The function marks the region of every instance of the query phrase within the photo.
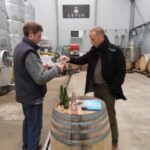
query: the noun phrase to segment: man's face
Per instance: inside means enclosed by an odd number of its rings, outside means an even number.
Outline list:
[[[89,33],[89,37],[92,45],[96,47],[98,47],[104,40],[104,35],[102,33],[98,34],[94,31],[93,31]]]
[[[30,32],[29,35],[29,37],[27,37],[35,43],[38,44],[41,39],[42,33],[43,32],[39,31],[36,33]]]

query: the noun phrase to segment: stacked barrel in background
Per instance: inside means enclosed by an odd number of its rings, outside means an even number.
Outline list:
[[[129,43],[129,45],[126,51],[126,70],[131,70],[132,68],[136,70],[135,71],[141,72],[148,73],[150,74],[150,53],[142,54],[140,51],[140,47],[135,42],[131,40]]]
[[[136,61],[135,65],[135,69],[139,71],[140,72],[146,72],[150,74],[150,53],[145,54],[141,55],[137,61]]]
[[[140,72],[144,72],[145,74],[145,72],[150,74],[150,53],[142,54],[140,54],[140,50],[138,46],[133,43],[130,45],[129,46],[127,50],[126,69],[127,70],[131,70],[133,67],[136,71]]]

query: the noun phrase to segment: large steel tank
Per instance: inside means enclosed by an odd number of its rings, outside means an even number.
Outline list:
[[[8,35],[8,31],[7,16],[5,7],[5,3],[4,0],[0,0],[0,50],[6,49],[10,49],[10,40]]]
[[[6,9],[7,17],[7,21],[9,29],[9,35],[11,46],[11,50],[12,56],[14,51],[14,50],[17,44],[22,41],[23,35],[22,28],[24,24],[25,20],[25,7],[24,0],[5,0]]]
[[[10,82],[10,68],[9,67],[11,62],[10,51],[6,50],[0,50],[0,87],[2,87],[8,85]]]
[[[126,59],[126,55],[127,43],[127,36],[124,34],[116,34],[115,37],[115,45],[119,46],[122,52]]]
[[[25,22],[32,21],[36,20],[35,19],[35,9],[32,5],[30,1],[31,0],[25,0]]]
[[[140,49],[138,45],[139,44],[136,44],[132,39],[129,43],[128,48],[126,50],[126,58],[129,62],[133,62],[137,61],[138,57],[139,59],[140,53]]]

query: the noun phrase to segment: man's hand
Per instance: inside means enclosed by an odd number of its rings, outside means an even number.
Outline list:
[[[56,60],[60,63],[66,63],[70,61],[70,58],[64,55],[62,56],[58,59]]]
[[[42,66],[43,66],[45,70],[48,70],[50,66],[48,64],[44,64],[43,62]]]
[[[63,72],[65,68],[65,64],[63,63],[57,63],[57,65],[60,69],[62,73]]]

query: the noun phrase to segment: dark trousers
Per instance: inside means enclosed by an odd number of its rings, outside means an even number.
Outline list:
[[[39,104],[37,105],[25,105],[27,106],[23,105],[22,107],[23,107],[24,118],[25,116],[23,123],[23,150],[36,150],[38,149],[38,145],[40,140],[40,136],[42,127],[42,118],[43,108],[43,104]]]
[[[110,123],[111,130],[112,136],[112,145],[117,146],[118,142],[118,129],[116,117],[115,106],[115,99],[110,92],[110,90],[108,86],[104,84],[105,85],[102,85],[94,84],[94,96],[98,98],[99,98],[105,102],[107,110]]]

